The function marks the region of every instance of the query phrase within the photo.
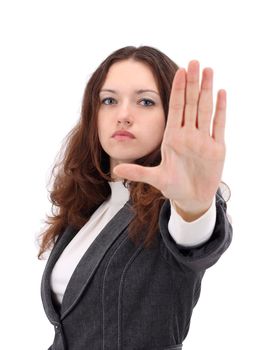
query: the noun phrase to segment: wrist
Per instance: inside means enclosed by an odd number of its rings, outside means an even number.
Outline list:
[[[191,205],[183,206],[175,202],[175,200],[171,200],[171,202],[176,211],[182,218],[184,220],[188,222],[190,222],[194,221],[198,219],[202,216],[208,211],[212,204],[212,201],[210,202],[199,205]]]

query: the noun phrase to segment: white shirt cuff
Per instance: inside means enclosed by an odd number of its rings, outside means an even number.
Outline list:
[[[173,238],[177,244],[187,247],[197,246],[207,241],[211,236],[213,232],[215,226],[216,220],[216,197],[214,197],[211,205],[207,212],[202,215],[201,217],[194,221],[190,222],[185,221],[177,212],[170,200],[171,213],[168,225],[168,229],[170,234]]]

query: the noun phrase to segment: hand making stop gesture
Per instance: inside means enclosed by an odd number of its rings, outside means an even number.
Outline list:
[[[191,61],[188,66],[188,70],[180,68],[175,75],[170,96],[168,118],[161,146],[161,163],[155,167],[145,167],[133,164],[119,164],[114,169],[114,173],[118,176],[133,181],[145,182],[155,187],[167,198],[171,199],[173,204],[181,215],[187,218],[195,219],[202,215],[210,206],[220,183],[225,159],[225,145],[224,136],[226,113],[226,93],[223,89],[218,92],[215,110],[213,119],[213,99],[212,95],[213,73],[212,68],[204,68],[202,76],[201,86],[199,88],[199,62]]]

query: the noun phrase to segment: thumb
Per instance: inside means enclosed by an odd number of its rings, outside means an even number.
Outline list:
[[[113,168],[113,172],[116,176],[132,181],[140,182],[144,182],[150,184],[152,184],[153,174],[153,168],[150,168],[134,164],[122,164],[118,165]]]

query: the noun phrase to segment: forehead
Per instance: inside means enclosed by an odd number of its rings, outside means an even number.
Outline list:
[[[129,59],[130,60],[125,60],[114,63],[109,69],[104,83],[102,88],[128,88],[126,87],[137,89],[149,89],[149,88],[157,90],[157,84],[155,80],[154,76],[151,70],[145,63]]]

